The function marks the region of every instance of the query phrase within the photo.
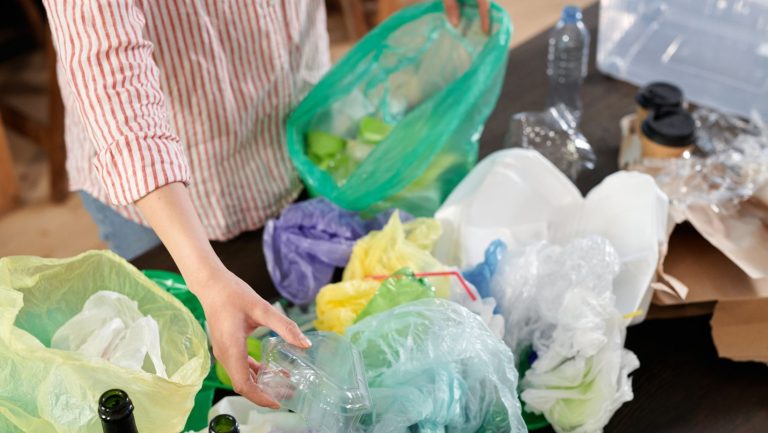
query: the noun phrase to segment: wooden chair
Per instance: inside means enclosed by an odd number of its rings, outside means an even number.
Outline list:
[[[68,195],[67,176],[65,166],[66,154],[64,142],[64,119],[63,108],[56,75],[56,56],[51,37],[44,15],[34,0],[17,0],[24,13],[36,39],[45,50],[48,92],[48,118],[47,123],[43,123],[12,107],[5,105],[0,105],[0,113],[7,128],[15,131],[33,140],[46,151],[50,166],[50,196],[53,201],[64,201]]]

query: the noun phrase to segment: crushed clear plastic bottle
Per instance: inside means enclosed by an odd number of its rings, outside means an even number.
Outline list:
[[[577,122],[581,119],[582,108],[580,96],[580,87],[587,74],[588,66],[590,34],[583,22],[581,9],[576,6],[565,6],[560,19],[550,33],[548,50],[547,73],[550,84],[548,105],[552,106],[561,103],[569,108]]]

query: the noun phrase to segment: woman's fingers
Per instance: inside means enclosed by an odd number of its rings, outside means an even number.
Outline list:
[[[444,6],[448,20],[453,26],[458,26],[460,19],[460,8],[457,0],[443,0]]]
[[[255,320],[261,324],[269,328],[275,332],[287,342],[295,346],[302,348],[309,348],[311,344],[310,340],[303,334],[296,323],[276,310],[276,309],[265,301],[257,310]]]
[[[448,21],[454,26],[458,26],[461,18],[460,5],[458,0],[443,0],[445,10]],[[490,33],[490,5],[489,0],[476,0],[478,10],[480,17],[482,30],[487,34]]]

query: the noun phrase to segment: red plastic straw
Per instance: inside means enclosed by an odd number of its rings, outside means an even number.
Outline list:
[[[436,272],[429,272],[415,273],[414,276],[419,278],[426,277],[453,276],[457,278],[464,289],[472,301],[476,301],[476,297],[469,287],[466,281],[461,274],[457,271],[440,271]],[[391,277],[398,277],[401,275],[377,275],[369,277],[378,280],[384,280]]]

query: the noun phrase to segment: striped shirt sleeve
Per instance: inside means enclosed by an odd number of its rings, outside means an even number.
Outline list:
[[[171,128],[159,79],[159,69],[153,59],[153,46],[144,36],[145,17],[133,0],[44,0],[55,45],[63,84],[68,86],[88,136],[96,148],[96,155],[91,162],[105,188],[109,199],[114,205],[126,205],[134,202],[161,186],[175,182],[189,183],[189,168],[180,139]]]

